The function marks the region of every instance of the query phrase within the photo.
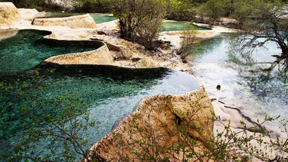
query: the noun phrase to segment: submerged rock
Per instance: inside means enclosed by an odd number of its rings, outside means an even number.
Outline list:
[[[21,16],[18,11],[14,4],[10,2],[0,2],[0,26],[9,26],[19,22],[21,20]]]
[[[213,138],[213,120],[212,120],[214,109],[203,87],[198,90],[184,95],[175,96],[167,95],[159,95],[146,98],[139,103],[137,110],[125,118],[120,122],[118,127],[91,147],[90,159],[104,159],[108,161],[139,161],[144,158],[145,155],[153,155],[154,160],[162,160],[167,157],[170,161],[177,160],[182,161],[183,155],[183,151],[172,151],[170,150],[181,145],[184,146],[185,151],[189,151],[190,148],[196,148],[197,152],[203,152],[206,148],[208,141]],[[196,139],[196,143],[190,144],[192,139]]]
[[[81,28],[95,28],[97,27],[95,22],[93,18],[88,14],[84,14],[86,15],[73,16],[61,18],[35,18],[32,24],[38,26],[66,26],[74,29]]]

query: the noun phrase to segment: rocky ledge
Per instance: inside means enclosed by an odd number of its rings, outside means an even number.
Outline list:
[[[103,44],[103,46],[95,50],[86,52],[69,54],[60,55],[48,58],[44,61],[47,62],[54,63],[62,65],[70,64],[85,64],[104,65],[113,65],[113,58],[109,51],[106,44]]]
[[[14,4],[9,2],[0,2],[0,26],[9,26],[14,24],[20,21],[21,20],[21,16],[18,11]]]
[[[15,36],[18,32],[20,30],[16,29],[8,29],[6,30],[0,30],[0,41],[4,39],[5,39]]]
[[[141,101],[138,106],[136,111],[122,120],[119,124],[118,127],[91,147],[90,159],[100,159],[108,161],[139,161],[146,158],[143,156],[155,155],[154,160],[158,161],[167,157],[171,161],[182,161],[184,152],[180,150],[176,151],[177,146],[184,146],[186,152],[193,147],[200,152],[207,149],[207,142],[213,138],[213,120],[212,120],[214,109],[203,87],[198,90],[184,95],[175,96],[167,95],[159,95],[146,98]],[[193,141],[196,143],[189,143]]]
[[[84,14],[86,15],[73,16],[61,18],[35,18],[32,24],[38,26],[64,26],[69,27],[74,29],[79,28],[96,28],[97,26],[94,20],[89,14]]]

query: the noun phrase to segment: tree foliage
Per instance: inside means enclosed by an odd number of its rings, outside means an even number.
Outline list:
[[[40,11],[46,10],[51,11],[60,11],[65,10],[60,6],[59,6],[52,1],[54,0],[0,0],[0,2],[12,2],[16,7],[21,8],[35,8]]]
[[[80,12],[84,12],[101,13],[107,13],[112,12],[112,6],[113,8],[112,0],[75,0],[74,3],[75,11]]]
[[[282,3],[278,1],[272,2],[265,2],[257,1],[253,6],[253,12],[250,16],[243,19],[243,28],[244,32],[238,41],[238,42],[242,44],[242,49],[249,49],[253,50],[257,47],[262,47],[268,42],[275,42],[281,50],[283,57],[288,57],[288,20],[286,12],[284,7]]]
[[[154,42],[157,37],[157,31],[161,24],[164,17],[165,17],[167,4],[165,0],[144,0],[146,1],[140,0],[113,0],[114,8],[114,15],[119,18],[119,24],[121,35],[121,37],[137,42],[143,45],[149,49],[154,49]]]
[[[226,5],[225,0],[210,0],[200,6],[198,9],[198,13],[202,18],[207,17],[209,18],[209,23],[213,23],[219,19],[220,17],[224,15],[225,11],[225,7]]]
[[[83,135],[88,128],[95,126],[98,123],[94,121],[90,121],[88,107],[83,103],[83,99],[79,98],[76,94],[71,94],[71,96],[59,96],[59,98],[52,98],[48,97],[44,99],[37,98],[38,92],[42,92],[43,86],[41,82],[43,78],[48,76],[53,73],[54,69],[46,73],[48,74],[40,74],[36,69],[34,76],[28,81],[23,81],[21,77],[12,82],[8,80],[1,80],[0,85],[0,96],[1,102],[8,105],[2,107],[1,111],[5,116],[3,123],[12,122],[16,125],[12,128],[6,127],[1,129],[1,137],[9,137],[0,141],[11,140],[11,134],[3,134],[4,128],[9,133],[13,132],[12,138],[17,138],[13,145],[13,151],[3,153],[1,150],[0,160],[13,161],[17,161],[21,160],[28,161],[74,161],[77,159],[84,159],[88,158],[89,148],[87,139]],[[14,129],[22,134],[21,138],[14,132]],[[20,105],[16,103],[21,102]]]
[[[196,10],[197,4],[195,3],[193,3],[189,0],[170,0],[169,5],[168,3],[167,16],[168,19],[185,21],[189,21],[193,20],[196,15]]]

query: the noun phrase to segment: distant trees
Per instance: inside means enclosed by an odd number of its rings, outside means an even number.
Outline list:
[[[113,7],[112,0],[74,0],[75,4],[74,6],[76,11],[83,12],[91,12],[104,13],[111,12]]]
[[[273,42],[277,43],[279,47],[282,51],[283,57],[288,57],[288,17],[287,10],[283,2],[279,0],[270,1],[262,0],[209,0],[200,6],[199,13],[203,16],[209,18],[211,24],[218,20],[221,16],[228,16],[237,20],[238,25],[237,27],[242,29],[244,33],[237,42],[242,44],[242,48],[253,49],[257,47],[261,47],[268,42]]]
[[[243,44],[243,48],[252,49],[264,46],[268,42],[276,42],[279,47],[282,51],[282,56],[288,58],[288,18],[283,3],[278,1],[274,2],[263,2],[256,1],[257,3],[254,2],[252,10],[254,14],[251,14],[248,18],[248,16],[243,19],[244,20],[242,28],[245,31],[238,41]]]
[[[0,2],[10,2],[14,3],[17,7],[35,7],[41,5],[43,5],[44,1],[45,0],[36,0],[38,1],[34,0],[0,0]]]
[[[44,10],[55,11],[62,11],[63,9],[63,8],[55,3],[54,2],[53,0],[0,0],[0,2],[12,2],[16,7],[21,8],[35,8],[40,11]]]
[[[242,27],[247,19],[248,18],[253,14],[254,10],[253,8],[255,4],[255,1],[253,0],[235,0],[231,5],[233,11],[230,16],[235,19],[236,19],[239,25],[239,27]]]
[[[165,17],[167,4],[166,0],[144,0],[146,1],[140,0],[113,0],[114,8],[114,15],[119,18],[119,25],[120,29],[121,37],[125,38],[143,45],[148,49],[154,49],[154,42],[157,37],[157,31],[161,24],[164,17]]]
[[[210,0],[200,6],[198,10],[198,14],[202,17],[208,17],[209,19],[209,23],[213,23],[220,18],[224,14],[225,10],[225,5],[224,1],[226,0]]]
[[[168,5],[167,14],[167,18],[169,19],[185,21],[189,21],[193,20],[196,15],[196,9],[197,5],[189,0],[170,0],[169,4]]]

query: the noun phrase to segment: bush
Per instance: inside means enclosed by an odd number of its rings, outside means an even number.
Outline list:
[[[166,13],[166,9],[167,3],[165,0],[148,0],[144,1],[140,0],[113,0],[114,8],[114,15],[119,18],[119,24],[121,35],[124,38],[138,43],[145,46],[148,49],[155,49],[154,42],[157,37],[157,31],[160,26],[163,19]]]
[[[199,44],[196,41],[196,35],[195,37],[196,32],[194,27],[187,27],[187,29],[182,32],[183,38],[181,43],[181,47],[178,51],[178,55],[179,53],[181,56],[182,62],[185,63],[187,62],[186,57],[191,53],[197,48]]]

